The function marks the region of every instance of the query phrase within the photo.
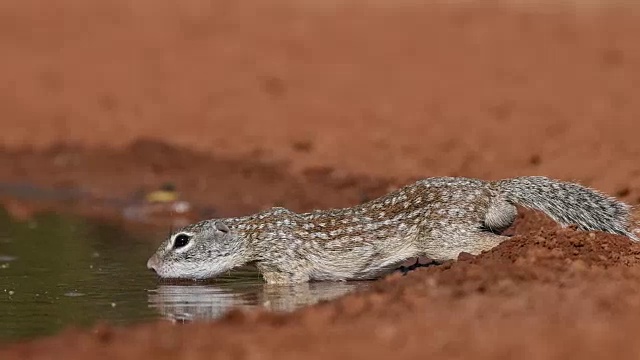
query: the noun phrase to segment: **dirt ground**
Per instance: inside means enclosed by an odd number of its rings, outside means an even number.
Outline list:
[[[298,210],[354,205],[419,177],[453,175],[491,179],[522,175],[544,175],[584,183],[638,205],[640,201],[640,156],[637,86],[640,82],[640,8],[629,5],[602,5],[597,2],[542,6],[530,1],[513,4],[358,1],[343,6],[334,2],[241,0],[233,2],[189,0],[173,4],[139,0],[42,2],[27,0],[0,3],[0,76],[4,83],[0,88],[0,183],[23,183],[91,194],[94,199],[128,199],[170,181],[185,199],[220,216],[237,215],[276,205]],[[628,359],[640,357],[640,266],[640,246],[623,237],[559,228],[543,215],[524,211],[511,231],[515,237],[483,255],[380,280],[369,290],[285,315],[235,312],[215,323],[175,325],[159,322],[118,329],[102,323],[91,329],[70,329],[51,337],[0,346],[0,359],[192,359],[407,358]],[[0,198],[17,216],[27,211],[4,194]],[[47,205],[79,211],[67,202],[51,200]]]

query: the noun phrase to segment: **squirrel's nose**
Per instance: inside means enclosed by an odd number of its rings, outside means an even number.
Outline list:
[[[158,258],[155,253],[147,262],[147,267],[148,269],[153,271],[156,272],[156,268],[158,264]]]

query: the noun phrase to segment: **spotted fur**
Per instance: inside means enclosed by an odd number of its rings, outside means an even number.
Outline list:
[[[174,232],[160,247],[147,264],[162,277],[199,279],[214,277],[235,267],[250,263],[255,264],[268,283],[295,283],[313,280],[329,280],[336,281],[376,278],[396,268],[407,259],[418,256],[424,256],[441,261],[457,258],[460,252],[476,254],[490,249],[507,239],[500,232],[512,224],[517,214],[515,204],[542,211],[562,225],[574,224],[585,230],[596,230],[625,235],[637,240],[629,228],[630,206],[578,184],[557,181],[542,177],[522,177],[492,182],[467,178],[440,177],[421,180],[377,199],[351,208],[323,210],[300,214],[278,207],[245,217],[207,220],[187,226]],[[180,234],[190,234],[190,243],[182,249],[173,249],[173,239]]]

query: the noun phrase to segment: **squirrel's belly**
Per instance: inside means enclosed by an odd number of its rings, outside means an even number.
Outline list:
[[[309,274],[310,280],[329,281],[362,280],[375,279],[391,272],[398,268],[406,260],[417,256],[419,252],[414,246],[400,246],[392,249],[389,252],[385,251],[384,254],[378,252],[365,256],[354,257],[348,260],[344,258],[339,262],[330,261],[315,265]]]

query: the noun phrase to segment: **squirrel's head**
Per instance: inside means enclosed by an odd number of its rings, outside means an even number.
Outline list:
[[[147,267],[155,272],[162,278],[187,279],[202,279],[211,278],[230,270],[247,262],[246,257],[247,250],[245,242],[221,220],[209,220],[186,226],[176,231],[163,242],[155,253],[147,262]]]

